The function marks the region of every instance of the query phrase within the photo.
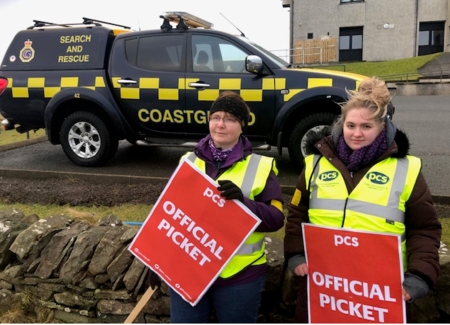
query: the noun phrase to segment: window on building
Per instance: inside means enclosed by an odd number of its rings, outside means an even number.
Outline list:
[[[308,33],[307,35],[307,39],[313,39],[313,33]]]
[[[343,3],[358,2],[363,2],[366,0],[342,0],[339,2]]]
[[[339,37],[339,49],[342,50],[349,50],[362,49],[362,35],[344,35]]]
[[[342,50],[346,50],[350,49],[350,36],[340,36],[339,43],[339,49]]]
[[[345,62],[354,61],[362,61],[363,37],[363,27],[345,27],[340,28],[339,35],[339,61]]]
[[[362,35],[353,35],[352,38],[352,49],[362,49]]]
[[[419,49],[419,55],[425,55],[444,51],[444,34],[445,22],[421,22],[419,29],[418,41]]]

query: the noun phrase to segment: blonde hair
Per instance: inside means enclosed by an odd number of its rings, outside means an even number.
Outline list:
[[[341,114],[333,127],[333,131],[337,131],[341,132],[348,111],[355,108],[368,108],[372,113],[369,118],[377,120],[381,123],[383,123],[387,114],[387,106],[391,99],[390,93],[384,81],[380,80],[375,77],[363,80],[360,84],[357,91],[352,92],[347,90],[349,96],[349,100],[341,106]]]

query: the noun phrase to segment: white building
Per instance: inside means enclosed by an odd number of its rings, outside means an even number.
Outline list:
[[[290,47],[294,48],[295,42],[310,39],[317,39],[328,37],[337,39],[337,60],[341,62],[352,61],[380,61],[400,59],[440,52],[450,52],[450,0],[282,0],[283,7],[290,8]]]

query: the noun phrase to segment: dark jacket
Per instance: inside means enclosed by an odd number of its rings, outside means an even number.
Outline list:
[[[410,198],[406,203],[405,224],[408,265],[406,272],[419,276],[432,288],[436,282],[439,274],[439,262],[438,249],[440,244],[441,226],[434,209],[431,194],[422,173],[420,172]],[[396,129],[394,139],[384,154],[370,164],[351,174],[342,161],[336,156],[336,146],[332,136],[322,137],[317,143],[317,138],[309,138],[308,145],[311,153],[323,155],[330,163],[338,169],[343,176],[348,192],[351,193],[363,177],[373,165],[389,157],[402,158],[409,153],[409,141],[405,133]],[[299,254],[304,254],[303,239],[301,223],[309,221],[308,213],[309,199],[309,193],[306,189],[304,169],[298,180],[296,187],[302,193],[299,206],[291,203],[288,208],[289,212],[287,219],[284,247],[286,260]]]

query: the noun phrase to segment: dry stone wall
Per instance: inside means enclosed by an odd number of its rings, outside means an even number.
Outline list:
[[[129,252],[128,248],[138,231],[136,227],[125,225],[116,216],[106,216],[95,224],[70,219],[62,214],[41,219],[36,215],[25,216],[22,212],[14,209],[0,212],[0,316],[28,295],[32,295],[42,306],[53,310],[56,320],[67,323],[120,323],[125,321],[147,288],[149,269]],[[292,323],[295,306],[297,277],[285,269],[282,242],[266,237],[266,251],[268,262],[268,268],[266,288],[261,305],[259,323]],[[414,304],[416,321],[427,323],[448,321],[450,313],[450,269],[450,258],[443,250],[439,286],[426,298]],[[167,285],[163,283],[137,317],[134,323],[169,323],[170,315],[169,292]]]

